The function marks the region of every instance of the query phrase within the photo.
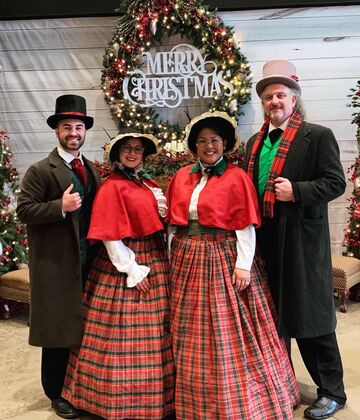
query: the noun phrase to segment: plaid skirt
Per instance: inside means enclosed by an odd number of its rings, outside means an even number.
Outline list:
[[[293,371],[286,349],[285,343],[279,339],[273,319],[274,311],[264,271],[255,259],[252,267],[250,284],[243,292],[238,292],[232,284],[231,279],[236,259],[236,238],[234,232],[212,234],[206,233],[193,236],[179,235],[175,236],[172,243],[171,264],[171,315],[174,359],[176,368],[176,414],[178,420],[193,420],[239,419],[258,420],[293,419],[292,408],[299,403],[300,397]]]
[[[164,242],[158,233],[145,238],[124,240],[125,244],[135,253],[137,263],[150,267],[149,279],[151,286],[150,293],[143,293],[134,288],[126,288],[126,275],[118,272],[109,260],[105,247],[102,247],[95,260],[84,289],[84,333],[81,347],[71,352],[62,396],[78,408],[108,419],[161,419],[174,410],[174,368],[171,345],[170,327],[169,280],[169,267],[165,254]]]

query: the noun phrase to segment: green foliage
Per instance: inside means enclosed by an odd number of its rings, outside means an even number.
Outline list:
[[[18,191],[18,173],[16,169],[12,164],[12,154],[7,144],[8,137],[4,131],[0,131],[0,275],[6,272],[16,269],[19,263],[27,262],[27,243],[25,226],[20,223],[15,211],[15,207],[16,195]]]

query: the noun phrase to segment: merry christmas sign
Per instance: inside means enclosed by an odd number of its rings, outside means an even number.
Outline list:
[[[196,47],[189,44],[179,44],[172,47],[170,51],[150,51],[142,54],[143,62],[141,67],[131,72],[129,76],[124,79],[123,84],[124,97],[132,103],[144,107],[163,107],[174,108],[179,107],[185,99],[212,98],[217,95],[223,94],[228,97],[232,97],[234,90],[233,84],[224,79],[224,71],[220,69],[215,61],[207,60]]]

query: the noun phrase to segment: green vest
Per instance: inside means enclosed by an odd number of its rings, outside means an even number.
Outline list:
[[[278,148],[282,136],[281,134],[274,144],[272,144],[269,138],[268,134],[264,141],[260,152],[258,170],[258,196],[262,199],[264,193],[270,170]]]
[[[83,185],[79,179],[73,171],[69,169],[70,174],[74,187],[72,192],[78,192],[82,200],[81,207],[77,210],[76,210],[79,214],[79,228],[80,250],[81,264],[84,265],[87,259],[88,249],[87,236],[90,223],[91,210],[93,201],[95,196],[95,188],[93,179],[92,175],[88,169],[88,183],[86,192]]]

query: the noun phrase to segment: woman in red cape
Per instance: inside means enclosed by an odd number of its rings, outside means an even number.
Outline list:
[[[165,220],[170,224],[171,252],[171,321],[174,357],[176,369],[176,414],[178,420],[241,419],[258,420],[293,419],[292,410],[299,402],[300,398],[294,375],[284,343],[279,339],[273,319],[274,311],[263,268],[254,256],[255,246],[255,228],[260,222],[256,193],[253,184],[244,171],[226,160],[224,153],[233,150],[236,144],[235,121],[223,112],[208,112],[192,120],[186,128],[186,140],[189,149],[199,157],[197,163],[180,169],[170,183],[167,191],[168,213]]]
[[[157,139],[151,135],[130,131],[114,137],[107,149],[108,156],[113,165],[113,172],[101,186],[94,201],[88,237],[90,241],[101,241],[104,245],[95,260],[84,289],[84,333],[81,347],[71,353],[62,395],[76,407],[110,420],[127,419],[162,419],[174,412],[174,369],[171,347],[169,293],[169,268],[163,236],[163,225],[162,218],[166,212],[166,200],[160,189],[143,171],[142,162],[145,157],[156,152]]]

